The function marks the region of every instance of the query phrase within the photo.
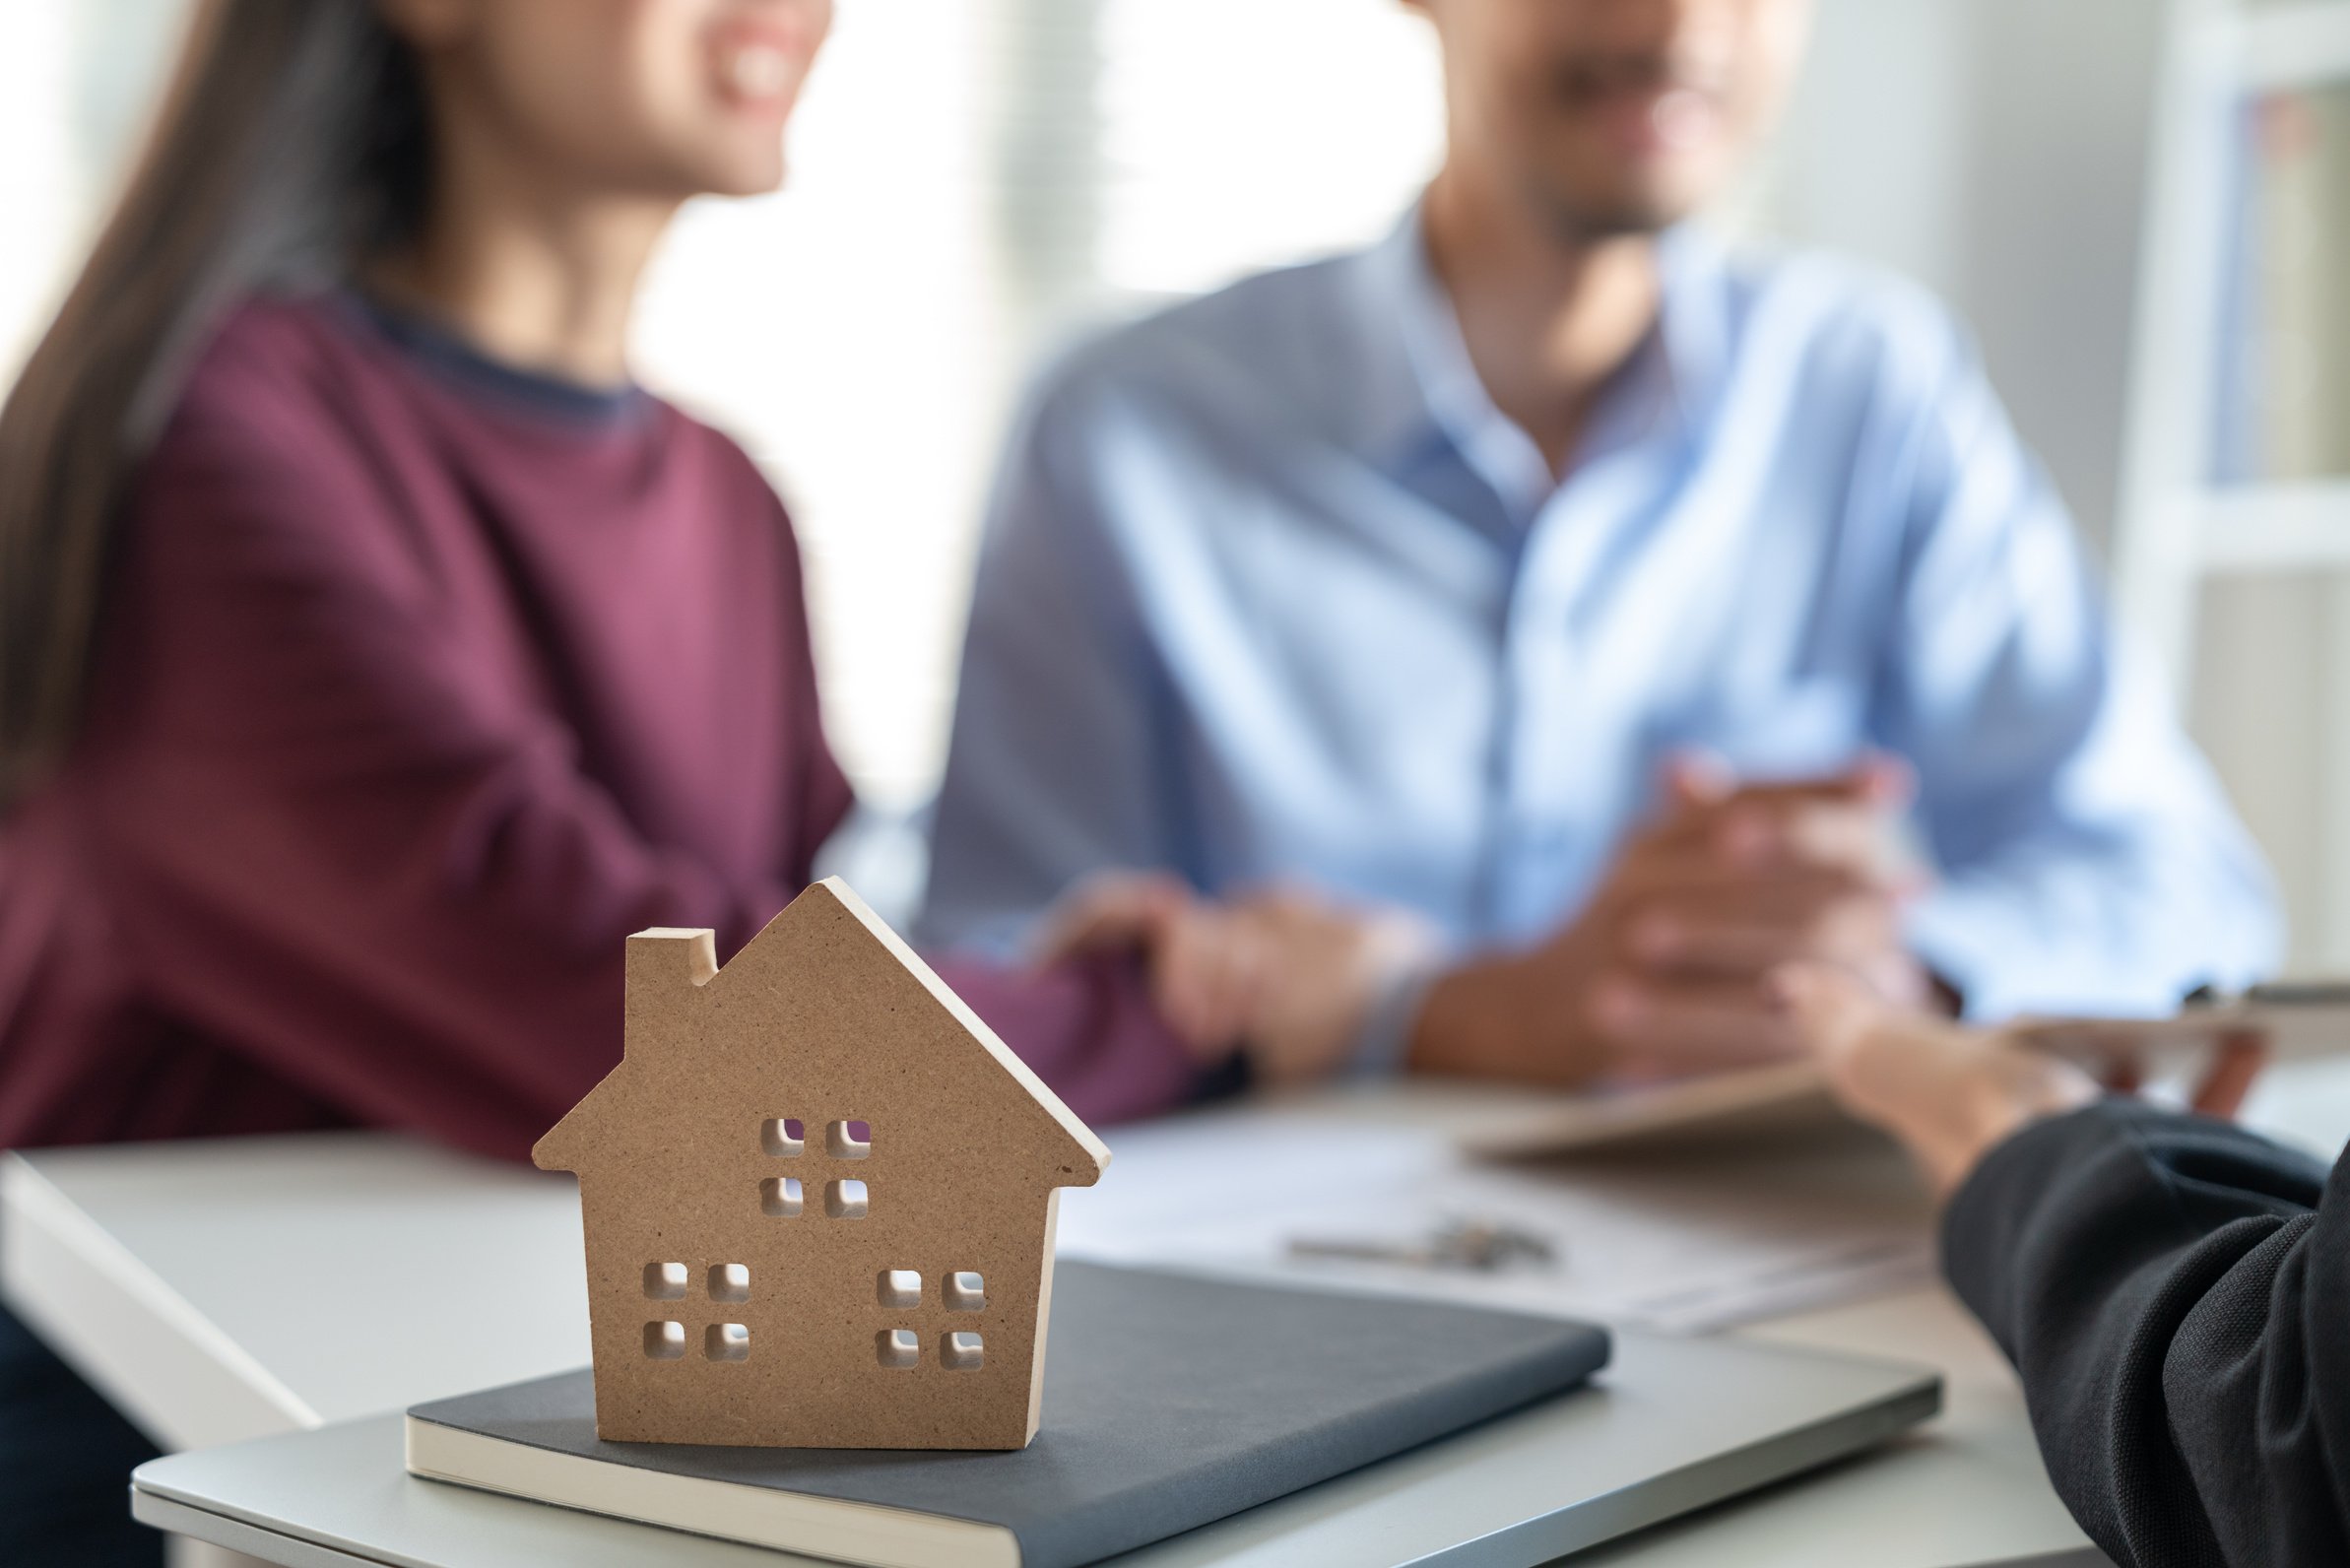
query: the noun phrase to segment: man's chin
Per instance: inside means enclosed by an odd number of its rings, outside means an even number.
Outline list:
[[[1562,190],[1545,187],[1531,193],[1544,227],[1563,241],[1586,244],[1603,240],[1654,235],[1685,220],[1702,204],[1699,197],[1676,190],[1666,190],[1649,185],[1626,185],[1604,190]]]

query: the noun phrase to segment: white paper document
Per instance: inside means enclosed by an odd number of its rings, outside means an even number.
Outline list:
[[[1931,1274],[1929,1208],[1897,1152],[1855,1132],[1727,1156],[1541,1163],[1483,1163],[1457,1152],[1454,1139],[1432,1129],[1285,1120],[1172,1122],[1112,1132],[1113,1164],[1098,1188],[1064,1193],[1059,1245],[1064,1253],[1412,1292],[1678,1332],[1701,1332],[1916,1285]],[[1412,1260],[1449,1226],[1490,1230],[1549,1253],[1481,1270]]]

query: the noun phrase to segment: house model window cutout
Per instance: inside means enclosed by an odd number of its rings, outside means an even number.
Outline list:
[[[1109,1150],[843,882],[829,878],[800,896],[720,970],[711,931],[657,929],[627,939],[624,1060],[536,1145],[536,1164],[578,1174],[586,1245],[598,1432],[605,1440],[786,1447],[1018,1449],[1038,1431],[1059,1190],[1097,1182]]]

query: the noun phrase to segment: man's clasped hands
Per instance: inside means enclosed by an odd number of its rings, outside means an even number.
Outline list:
[[[1117,946],[1139,950],[1163,1015],[1205,1067],[1245,1051],[1260,1082],[1290,1083],[1332,1076],[1363,1053],[1383,1051],[1419,1071],[1554,1084],[1678,1077],[1791,1059],[1806,1044],[1776,976],[1795,964],[1827,965],[1892,1009],[1925,1012],[1948,998],[1903,944],[1901,910],[1923,882],[1900,829],[1915,784],[1905,764],[1873,754],[1833,777],[1748,784],[1705,756],[1678,757],[1665,768],[1658,809],[1619,852],[1579,912],[1536,943],[1520,949],[1450,955],[1417,917],[1286,884],[1209,901],[1170,875],[1121,872],[1096,876],[1065,896],[1040,945],[1044,958]]]

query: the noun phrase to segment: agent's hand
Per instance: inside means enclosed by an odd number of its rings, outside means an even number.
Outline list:
[[[1296,887],[1273,887],[1220,905],[1202,898],[1177,878],[1155,873],[1112,872],[1092,877],[1061,900],[1038,950],[1041,961],[1104,947],[1133,947],[1144,957],[1155,1007],[1199,1061],[1211,1065],[1246,1047],[1260,1079],[1287,1084],[1326,1076],[1343,1061],[1383,995],[1426,964],[1434,939],[1421,922],[1395,910],[1347,908]]]
[[[2025,1022],[2014,1027],[2019,1043],[2072,1060],[2112,1093],[2134,1094],[2142,1087],[2149,1046],[2178,1043],[2178,1035],[2166,1029],[2153,1041],[2127,1019],[2061,1022]],[[2203,1032],[2211,1052],[2189,1101],[2198,1113],[2233,1119],[2271,1055],[2263,1032],[2238,1027],[2218,1027]]]
[[[1413,1038],[1412,1065],[1428,1071],[1569,1082],[1608,1074],[1645,1078],[1675,1077],[1786,1060],[1799,1049],[1791,1023],[1763,992],[1762,977],[1789,961],[1823,959],[1862,975],[1889,1000],[1923,1006],[1932,997],[1928,978],[1900,944],[1899,909],[1918,882],[1900,852],[1896,824],[1913,789],[1907,768],[1888,758],[1868,758],[1841,775],[1797,783],[1735,787],[1716,767],[1686,759],[1667,770],[1665,806],[1655,821],[1627,842],[1603,883],[1575,921],[1531,951],[1470,961],[1443,976],[1432,989]]]
[[[1835,1096],[1854,1116],[1891,1132],[1907,1145],[1939,1198],[1949,1196],[1987,1151],[2031,1122],[2077,1108],[2099,1097],[2099,1086],[2069,1063],[2019,1044],[2005,1032],[1965,1028],[1946,1019],[1889,1005],[1861,980],[1831,965],[1807,961],[1789,966],[1771,976],[1770,989],[1783,1004],[1805,1049],[1821,1064]]]

